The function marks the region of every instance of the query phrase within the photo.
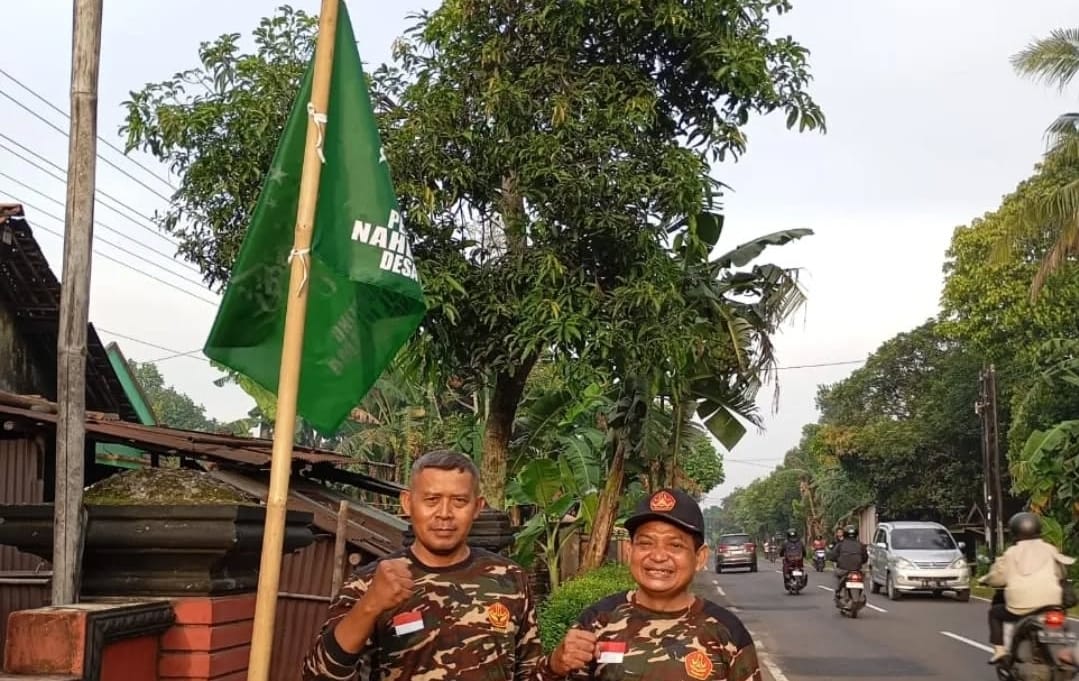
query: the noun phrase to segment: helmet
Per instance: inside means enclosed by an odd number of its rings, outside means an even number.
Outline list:
[[[798,538],[798,532],[792,528],[787,530],[786,535],[788,539],[793,540]]]
[[[847,538],[853,539],[857,538],[857,531],[855,527],[851,526],[847,526],[844,530],[844,533]]]
[[[1012,516],[1009,522],[1009,530],[1014,540],[1019,541],[1039,538],[1042,532],[1041,521],[1039,516],[1033,513],[1027,512],[1021,512]]]

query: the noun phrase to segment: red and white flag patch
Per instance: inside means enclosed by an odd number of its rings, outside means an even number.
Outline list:
[[[422,613],[415,610],[395,615],[392,620],[392,625],[397,636],[401,636],[424,629],[424,623]]]
[[[602,641],[598,643],[599,652],[598,663],[603,664],[622,664],[627,647],[627,643],[620,641]]]

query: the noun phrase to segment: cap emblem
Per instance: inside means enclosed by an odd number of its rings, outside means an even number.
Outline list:
[[[674,509],[676,505],[676,500],[672,494],[665,490],[654,494],[650,501],[650,509],[654,512],[668,512]]]

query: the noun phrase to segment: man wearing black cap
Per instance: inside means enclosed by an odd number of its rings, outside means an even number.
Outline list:
[[[755,647],[749,634],[737,616],[713,602],[694,596],[689,590],[695,574],[707,564],[708,551],[704,543],[704,517],[695,499],[679,489],[662,489],[640,503],[625,525],[631,536],[630,569],[638,589],[609,596],[586,609],[556,649],[537,666],[537,678],[547,681],[562,679],[581,681],[588,679],[654,681],[677,679],[743,681],[761,681]]]

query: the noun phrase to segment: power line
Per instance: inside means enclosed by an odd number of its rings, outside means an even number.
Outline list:
[[[102,155],[97,153],[97,157],[102,161],[144,188],[166,201],[171,201],[170,197],[158,191]],[[0,94],[18,106],[43,122],[53,129],[68,137],[69,133],[53,123],[5,91],[0,90]]]
[[[104,238],[100,237],[101,242],[114,248],[150,266],[155,267],[164,272],[176,277],[181,280],[201,287],[204,283],[187,277],[164,266],[149,260],[137,253]],[[66,221],[62,218],[46,211],[37,206],[13,196],[15,201],[39,213],[56,221],[62,225]],[[205,301],[215,305],[217,304],[212,301]],[[96,220],[95,225],[104,226],[99,224]]]
[[[188,269],[198,272],[200,271],[188,263],[175,259],[174,255],[157,249],[99,220],[94,220],[96,224],[109,231],[177,264]],[[15,184],[35,193],[62,208],[66,208],[65,203],[1,171],[0,176]],[[185,277],[185,280],[201,284]],[[49,215],[55,219],[60,219],[55,216]],[[177,272],[175,276],[180,276]]]
[[[103,201],[100,197],[104,197],[120,205],[152,225],[153,218],[142,213],[129,204],[98,188],[95,193],[99,195],[98,203],[144,230],[173,245],[179,245],[174,239],[160,232],[157,228],[141,223],[120,210]],[[20,154],[1,142],[0,146],[16,157],[56,180],[66,184],[66,171],[58,165],[40,154],[0,132],[0,137],[59,171],[59,175]]]
[[[124,151],[99,135],[98,139],[108,147],[118,153],[151,176],[159,180],[173,190],[178,188],[167,179],[162,177],[154,171],[144,165],[136,159],[131,157]],[[0,74],[2,74],[49,107],[66,118],[70,118],[69,113],[65,111],[18,79],[5,70],[0,67]]]
[[[813,368],[831,367],[858,364],[863,364],[867,361],[864,359],[860,359],[856,360],[849,360],[799,365],[776,367],[775,370],[789,370]]]
[[[172,283],[137,268],[117,258],[111,256],[106,253],[98,253],[98,255],[105,259],[157,282],[174,289],[195,299],[216,307],[217,303]],[[57,237],[62,241],[64,237],[62,233],[43,226],[39,224],[34,226],[34,229],[38,229]],[[102,239],[101,241],[112,246],[114,245]]]

